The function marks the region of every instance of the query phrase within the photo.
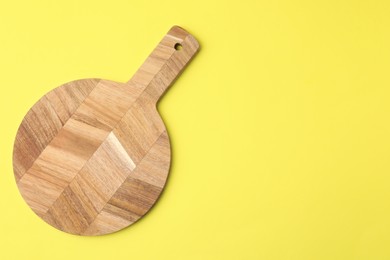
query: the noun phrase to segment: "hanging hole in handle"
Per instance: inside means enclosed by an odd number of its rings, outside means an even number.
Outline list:
[[[175,50],[179,51],[182,50],[183,47],[182,44],[178,43],[177,42],[174,46]]]

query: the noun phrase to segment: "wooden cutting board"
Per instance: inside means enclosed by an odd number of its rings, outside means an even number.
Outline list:
[[[156,108],[156,103],[175,79],[198,51],[199,45],[193,36],[178,26],[173,26],[135,74],[126,84],[102,79],[83,79],[64,84],[43,96],[27,113],[18,130],[14,146],[13,161],[14,173],[18,187],[24,199],[34,212],[45,221],[56,228],[72,234],[83,235],[100,235],[115,232],[132,224],[147,213],[159,197],[165,185],[169,170],[171,157],[169,137],[163,122]]]

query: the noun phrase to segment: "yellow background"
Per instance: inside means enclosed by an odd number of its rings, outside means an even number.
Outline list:
[[[344,0],[316,1],[306,0],[212,1],[208,0],[188,1],[98,1],[94,0],[40,1],[1,1],[0,6],[0,124],[0,259],[300,259],[390,259],[390,102],[390,2],[386,0]],[[55,87],[75,79],[95,77],[119,81],[127,81],[173,24],[183,26],[199,40],[202,50],[159,104],[159,109],[169,131],[173,147],[173,162],[167,187],[160,201],[144,219],[119,233],[100,237],[77,237],[60,232],[40,220],[28,207],[20,196],[13,178],[12,163],[12,146],[18,126],[27,110],[44,94]]]

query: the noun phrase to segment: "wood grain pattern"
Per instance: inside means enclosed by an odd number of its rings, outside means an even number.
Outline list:
[[[156,103],[175,79],[198,51],[199,45],[195,38],[180,27],[174,26],[161,41],[131,79],[126,84],[100,79],[89,79],[74,81],[63,85],[48,93],[33,106],[22,121],[15,139],[13,161],[15,178],[22,196],[35,213],[51,225],[65,232],[80,235],[100,235],[115,232],[132,224],[148,212],[160,195],[165,185],[170,165],[170,143],[166,129],[156,109]],[[179,50],[175,49],[178,43],[183,47]]]

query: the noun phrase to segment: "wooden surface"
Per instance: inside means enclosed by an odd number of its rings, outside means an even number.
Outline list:
[[[156,109],[156,104],[159,99],[196,53],[199,47],[198,42],[187,32],[176,25],[166,35],[132,78],[126,84],[100,79],[87,79],[70,82],[55,89],[44,96],[30,109],[19,127],[14,146],[13,162],[16,181],[22,196],[35,213],[51,225],[65,232],[80,235],[100,235],[115,232],[130,225],[146,214],[156,201],[164,188],[170,167],[170,143],[166,129]]]

